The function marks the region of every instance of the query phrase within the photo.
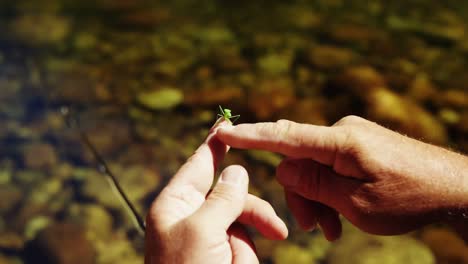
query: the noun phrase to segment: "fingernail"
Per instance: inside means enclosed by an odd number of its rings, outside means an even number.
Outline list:
[[[281,164],[278,171],[278,181],[283,185],[286,187],[294,187],[298,185],[300,177],[300,167],[298,163],[293,161],[288,161],[281,163]]]
[[[244,181],[242,176],[235,173],[230,172],[228,171],[224,171],[226,172],[222,172],[220,177],[219,182],[238,186],[242,186]]]

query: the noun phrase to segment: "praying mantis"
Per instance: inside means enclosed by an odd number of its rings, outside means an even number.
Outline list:
[[[237,121],[239,119],[240,115],[232,115],[231,110],[226,108],[223,109],[219,104],[219,108],[220,112],[221,113],[217,114],[218,122],[223,119],[230,124]],[[231,120],[232,119],[234,120]]]

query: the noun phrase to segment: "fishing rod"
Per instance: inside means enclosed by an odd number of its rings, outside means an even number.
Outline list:
[[[116,196],[119,197],[122,203],[128,212],[137,228],[141,234],[145,233],[146,226],[143,219],[127,196],[118,181],[114,173],[112,172],[107,163],[90,140],[87,134],[80,125],[79,120],[75,114],[71,111],[69,107],[64,106],[60,108],[60,113],[64,118],[66,122],[68,128],[72,129],[76,129],[80,138],[81,142],[90,150],[94,158],[98,164],[98,171],[105,176]]]

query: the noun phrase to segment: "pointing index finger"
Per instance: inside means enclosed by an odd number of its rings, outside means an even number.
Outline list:
[[[275,152],[288,156],[298,158],[310,158],[326,165],[333,165],[338,148],[343,145],[346,136],[339,128],[296,123],[286,120],[280,120],[276,122],[272,122],[249,124],[241,124],[231,127],[220,128],[217,133],[217,137],[226,144],[233,147],[245,149],[258,149]]]

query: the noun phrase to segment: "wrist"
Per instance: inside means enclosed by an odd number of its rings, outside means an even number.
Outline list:
[[[450,208],[447,209],[444,215],[444,222],[448,224],[468,243],[468,157],[455,153],[449,153],[453,155],[451,166],[448,171],[453,177],[454,181],[451,190],[452,195],[450,200],[452,201]]]

